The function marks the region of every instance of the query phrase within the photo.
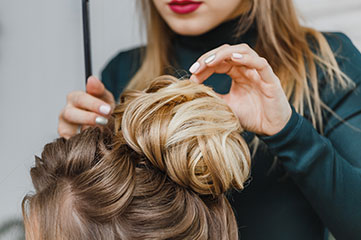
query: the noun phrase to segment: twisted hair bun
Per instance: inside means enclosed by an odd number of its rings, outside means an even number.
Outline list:
[[[229,107],[208,87],[193,83],[187,80],[181,81],[169,76],[164,76],[154,80],[148,88],[143,91],[126,91],[122,95],[109,124],[105,128],[92,127],[67,140],[61,138],[45,146],[41,158],[37,157],[31,174],[36,193],[25,197],[23,203],[23,212],[27,239],[112,239],[238,239],[237,226],[233,212],[223,192],[233,187],[241,190],[250,170],[250,158],[247,146],[240,134],[242,129],[237,119]]]
[[[218,195],[225,192],[232,186],[239,189],[243,189],[243,182],[247,179],[249,172],[250,158],[247,145],[240,135],[242,129],[238,120],[226,103],[218,97],[212,89],[204,85],[193,83],[187,80],[183,81],[167,76],[163,76],[154,80],[144,92],[130,92],[123,95],[122,102],[115,110],[115,114],[117,121],[116,130],[118,135],[122,135],[128,145],[132,147],[137,153],[142,154],[156,167],[166,174],[175,182],[184,187],[188,187],[200,194],[209,194]]]

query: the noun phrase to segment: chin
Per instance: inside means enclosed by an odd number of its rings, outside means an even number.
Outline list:
[[[194,36],[201,35],[211,30],[214,26],[210,26],[209,24],[198,24],[200,23],[196,21],[194,22],[186,22],[174,24],[169,24],[169,27],[176,33],[181,35],[190,36]]]
[[[186,29],[172,29],[174,32],[180,35],[189,36],[196,36],[201,35],[209,31],[206,30],[201,31],[197,29],[196,30]]]

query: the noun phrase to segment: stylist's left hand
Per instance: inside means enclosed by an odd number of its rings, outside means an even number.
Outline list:
[[[232,84],[229,93],[224,95],[218,95],[224,99],[240,120],[242,127],[246,130],[262,135],[273,135],[279,132],[287,123],[290,118],[292,111],[279,79],[274,73],[271,67],[265,59],[260,57],[255,51],[245,44],[237,45],[224,45],[202,55],[190,69],[192,75],[190,80],[198,83],[202,83],[214,73],[223,73],[229,75],[232,79]]]

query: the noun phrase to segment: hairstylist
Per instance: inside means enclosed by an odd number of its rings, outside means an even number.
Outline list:
[[[143,89],[152,78],[164,74],[177,75],[183,69],[189,69],[193,81],[213,87],[235,112],[247,133],[245,137],[249,143],[254,142],[256,151],[253,158],[252,179],[243,192],[232,192],[229,198],[235,212],[241,239],[303,239],[325,239],[329,231],[338,239],[361,239],[361,55],[346,36],[340,33],[323,33],[299,25],[292,0],[208,0],[198,1],[142,0],[142,7],[147,26],[148,46],[120,53],[111,60],[102,73],[103,84],[94,77],[89,78],[86,92],[73,92],[68,95],[67,104],[59,116],[59,134],[67,138],[77,133],[78,125],[104,124],[121,92],[126,88]]]

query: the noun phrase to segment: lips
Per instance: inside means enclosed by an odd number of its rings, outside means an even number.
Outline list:
[[[199,2],[188,0],[173,0],[168,4],[171,10],[176,13],[179,14],[187,14],[196,11],[202,3],[203,2]]]

